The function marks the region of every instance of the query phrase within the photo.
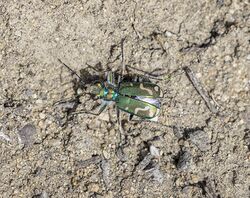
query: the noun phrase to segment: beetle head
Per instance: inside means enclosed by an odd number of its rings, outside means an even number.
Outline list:
[[[99,82],[95,83],[95,84],[91,86],[90,91],[90,93],[96,96],[101,98],[103,96],[104,92],[104,88],[105,88],[103,84]]]

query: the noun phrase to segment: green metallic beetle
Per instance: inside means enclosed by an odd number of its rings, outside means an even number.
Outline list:
[[[158,98],[163,97],[163,92],[159,86],[150,82],[121,82],[116,86],[113,81],[112,73],[108,73],[107,82],[103,83],[99,82],[94,85],[91,92],[97,96],[102,99],[102,103],[100,106],[98,114],[102,112],[111,101],[115,102],[118,109],[126,112],[133,115],[146,119],[154,119],[159,114],[160,108],[160,103]]]
[[[160,103],[159,98],[163,97],[163,93],[160,87],[154,83],[148,82],[125,82],[118,80],[117,84],[115,84],[114,76],[112,72],[107,72],[107,82],[97,82],[92,85],[90,93],[93,94],[103,101],[99,107],[98,113],[91,113],[97,115],[98,115],[105,110],[105,109],[110,103],[115,102],[118,109],[128,113],[133,116],[137,116],[141,118],[150,120],[157,121],[157,118],[160,111]],[[73,73],[78,76],[79,80],[83,80],[78,74],[61,61],[59,61]]]

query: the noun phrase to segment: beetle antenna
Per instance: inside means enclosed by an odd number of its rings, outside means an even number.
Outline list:
[[[79,76],[81,75],[79,75],[72,69],[67,65],[59,59],[57,60],[70,71],[71,71],[71,73],[75,75],[83,82],[85,81]]]
[[[121,42],[121,52],[122,66],[121,78],[123,78],[124,72],[126,68],[125,63],[124,50],[124,46],[125,38],[123,38]]]

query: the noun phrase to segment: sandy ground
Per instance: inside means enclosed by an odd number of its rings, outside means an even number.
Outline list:
[[[248,0],[179,1],[175,0],[123,1],[117,0],[71,0],[0,0],[0,142],[1,152],[0,197],[125,197],[206,197],[213,198],[236,197],[249,198],[250,122],[250,97],[249,93],[250,55],[250,5]],[[89,107],[95,103],[85,94],[85,90],[72,74],[57,60],[60,59],[85,78],[87,70],[92,75],[104,76],[104,72],[110,70],[121,74],[121,42],[124,38],[125,65],[149,72],[157,69],[158,73],[164,73],[163,80],[150,80],[166,90],[158,122],[133,121],[127,123],[127,114],[121,113],[123,131],[119,130],[114,104],[99,116],[85,114],[73,115],[73,113]],[[191,68],[195,76],[213,100],[213,104],[217,109],[215,113],[210,110],[185,73],[180,72],[167,80],[170,73],[186,66]],[[143,76],[142,72],[128,69],[126,74]],[[87,64],[93,66],[97,71],[87,68]]]

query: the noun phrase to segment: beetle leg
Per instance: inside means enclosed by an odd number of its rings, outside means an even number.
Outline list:
[[[122,61],[121,59],[122,68],[121,75],[118,76],[117,87],[118,91],[119,89],[121,81],[122,83],[124,73],[126,68],[124,67],[126,67],[124,59],[124,44],[125,38],[121,40],[121,55]],[[121,146],[122,142],[122,134],[124,134],[124,131],[122,127],[122,124],[120,116],[120,111],[116,106],[117,117],[117,121],[119,132],[120,139],[119,143]]]
[[[129,114],[128,117],[128,121],[132,121],[134,115],[133,114]]]
[[[122,122],[120,116],[120,111],[117,107],[117,121],[119,132],[119,147],[122,143],[122,134],[124,134],[124,131],[122,127]]]
[[[138,76],[135,76],[134,81],[134,82],[138,82]]]
[[[71,113],[74,115],[77,114],[84,114],[82,113],[87,114],[96,115],[97,116],[101,114],[110,103],[110,101],[105,101],[103,100],[101,104],[100,106],[99,104],[98,111],[97,113],[88,111],[84,111],[84,110]]]
[[[122,68],[121,73],[118,77],[118,81],[117,84],[119,90],[119,86],[121,82],[123,79],[123,78],[126,68],[124,54],[124,43],[125,39],[124,37],[121,41],[121,62]]]
[[[129,66],[127,64],[126,68],[130,69],[128,70],[133,70],[142,74],[147,77],[151,79],[160,80],[168,81],[172,78],[182,74],[186,72],[184,72],[183,73],[182,68],[178,68],[173,71],[169,73],[170,72],[164,72],[160,73],[158,72],[162,69],[158,68],[157,68],[153,70],[150,72],[145,71],[131,66]]]
[[[122,39],[121,44],[121,51],[122,65],[122,70],[121,77],[123,78],[124,73],[126,68],[124,54],[124,43],[125,39],[126,38]]]
[[[96,114],[100,115],[106,108],[109,104],[109,102],[108,101],[104,101],[104,99],[99,107],[98,113]]]
[[[157,78],[158,77],[164,76],[168,73],[164,72],[165,73],[152,74],[158,70],[161,70],[159,69],[155,69],[152,71],[151,72],[145,71],[141,69],[136,68],[131,66],[127,66],[129,70],[133,70],[141,73],[146,76],[149,76]]]
[[[143,82],[143,78],[139,77],[138,78],[138,82]]]
[[[63,99],[59,101],[54,102],[53,105],[54,106],[55,106],[65,103],[71,103],[75,102],[76,99],[74,98],[70,98],[66,99]]]
[[[110,84],[114,86],[116,86],[115,83],[114,74],[112,73],[114,72],[108,71],[106,75],[107,76],[107,80],[108,84]]]

